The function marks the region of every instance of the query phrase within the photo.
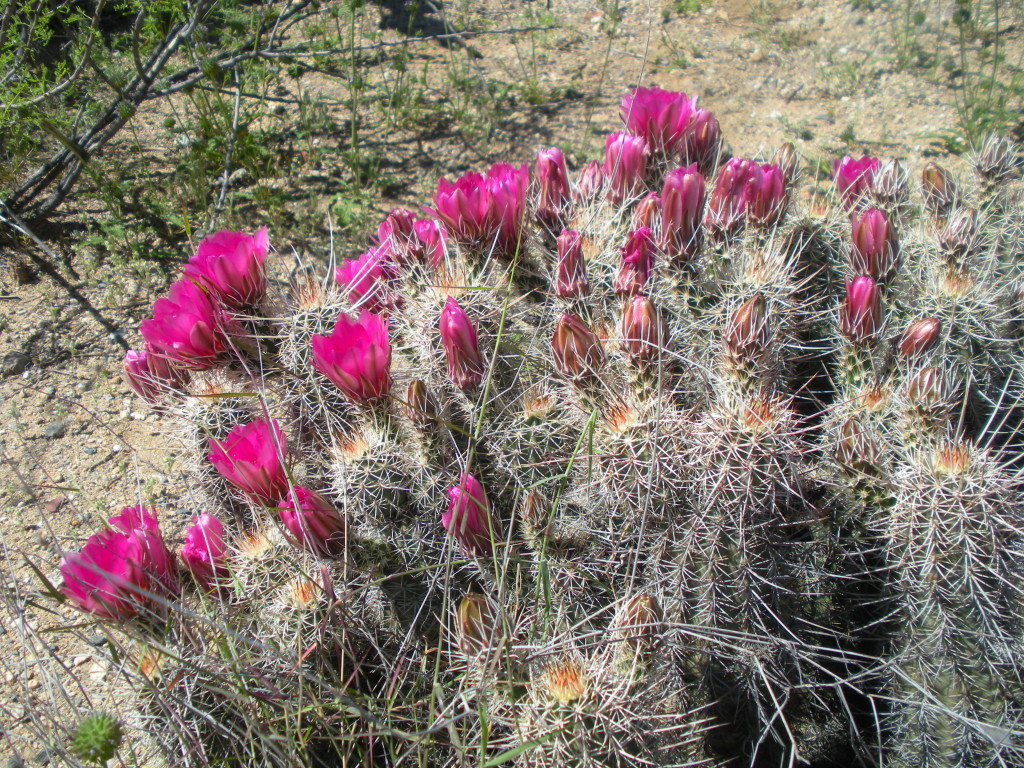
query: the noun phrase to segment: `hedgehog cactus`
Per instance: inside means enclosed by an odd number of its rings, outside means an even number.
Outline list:
[[[369,251],[322,278],[306,267],[283,287],[265,235],[214,234],[142,328],[146,352],[130,353],[125,372],[140,397],[178,419],[189,471],[218,524],[212,534],[190,533],[181,558],[196,577],[177,591],[145,591],[146,606],[160,598],[168,619],[158,624],[80,597],[74,604],[124,626],[137,670],[136,687],[161,747],[195,762],[228,757],[269,765],[375,764],[571,766],[832,765],[858,755],[891,767],[1020,764],[1022,706],[1020,439],[1022,224],[1015,146],[994,138],[978,152],[976,189],[931,163],[922,170],[919,204],[901,161],[837,159],[831,210],[823,216],[800,209],[796,150],[784,145],[771,158],[722,158],[718,122],[687,95],[640,87],[621,104],[625,130],[608,136],[604,156],[571,173],[557,147],[540,150],[534,168],[504,164],[440,183],[425,217],[398,208],[383,222]],[[127,572],[149,585],[153,563],[131,548],[95,555],[89,563],[128,559],[92,581]],[[182,691],[154,679],[188,681]]]

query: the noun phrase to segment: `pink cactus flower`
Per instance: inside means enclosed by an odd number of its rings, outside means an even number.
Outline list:
[[[679,168],[669,172],[666,176],[661,199],[661,227],[659,247],[673,262],[682,263],[690,260],[700,252],[702,238],[701,221],[704,211],[706,196],[704,179],[695,163],[685,168]]]
[[[649,150],[644,138],[626,133],[613,133],[606,139],[605,160],[602,170],[608,181],[607,197],[609,201],[616,205],[620,205],[638,196],[643,187],[643,181],[646,171]]]
[[[652,231],[655,229],[656,224],[655,219],[661,208],[661,202],[658,193],[654,192],[650,192],[637,204],[632,213],[631,220],[631,229],[636,230],[645,227]]]
[[[579,317],[565,312],[560,318],[552,339],[552,350],[554,365],[559,373],[571,379],[583,379],[599,370],[605,360],[605,354],[600,342],[592,330]]]
[[[518,168],[506,163],[496,163],[488,172],[486,180],[488,202],[491,220],[495,229],[495,243],[500,254],[509,257],[514,256],[520,246],[526,209],[526,195],[529,182],[529,171],[527,165],[523,164]]]
[[[556,240],[558,253],[554,291],[557,296],[568,299],[577,299],[586,296],[589,292],[589,283],[587,278],[585,261],[582,250],[582,237],[581,233],[564,228]]]
[[[133,350],[127,351],[123,366],[125,380],[135,393],[152,405],[158,404],[169,390],[179,389],[189,378],[188,372],[180,368],[171,361],[147,347],[140,352]]]
[[[492,540],[499,540],[501,535],[491,513],[485,492],[481,484],[471,474],[462,474],[459,485],[449,489],[449,511],[442,514],[442,523],[448,534],[454,537],[461,547],[473,556],[482,556],[489,555],[493,552]]]
[[[227,348],[223,333],[222,310],[213,304],[206,292],[190,279],[184,278],[171,285],[168,297],[158,299],[154,304],[153,319],[144,321],[140,326],[140,332],[150,349],[193,370],[208,369],[220,362]]]
[[[416,237],[422,250],[422,259],[433,268],[437,269],[444,263],[447,250],[447,231],[442,223],[433,219],[418,220],[413,224]]]
[[[60,568],[64,581],[62,592],[80,609],[106,619],[125,619],[134,616],[143,608],[152,607],[156,599],[178,595],[174,555],[164,544],[155,512],[140,506],[122,508],[121,514],[109,519],[110,528],[91,536],[80,552],[67,554],[62,559]]]
[[[224,478],[254,501],[265,506],[273,504],[287,492],[288,480],[284,464],[282,460],[287,451],[287,439],[275,420],[258,419],[248,423],[235,425],[223,441],[209,440],[209,459],[215,468]]]
[[[354,307],[359,308],[363,307],[378,313],[402,307],[402,298],[397,292],[395,282],[397,276],[384,245],[376,248],[371,248],[356,259],[346,261],[335,270],[336,282],[346,290]]]
[[[832,175],[845,208],[848,212],[855,207],[866,192],[870,190],[874,175],[880,166],[880,162],[878,158],[863,156],[860,160],[856,160],[849,155],[834,161]]]
[[[377,236],[380,249],[387,255],[390,262],[400,266],[422,260],[422,248],[416,237],[415,230],[416,215],[413,211],[402,208],[394,208],[378,227]]]
[[[644,139],[651,151],[670,157],[678,155],[683,149],[696,107],[697,99],[688,97],[685,93],[666,91],[657,87],[640,87],[628,92],[622,99],[620,115],[629,132]]]
[[[605,176],[599,163],[592,160],[587,163],[581,171],[573,191],[573,200],[578,203],[589,203],[598,197],[603,191],[605,180]]]
[[[774,165],[766,164],[759,167],[760,174],[757,183],[751,188],[745,211],[747,221],[753,225],[767,228],[775,225],[783,216],[787,208],[788,198],[785,177],[781,169]]]
[[[440,334],[447,358],[449,376],[459,388],[464,390],[476,388],[482,380],[485,368],[484,361],[479,349],[476,329],[466,313],[454,298],[448,297],[440,317]]]
[[[846,280],[846,298],[840,309],[840,333],[853,344],[864,344],[875,340],[882,331],[883,311],[880,289],[874,279],[869,276],[864,275]]]
[[[650,231],[647,227],[643,227],[629,234],[626,245],[620,249],[621,257],[620,266],[615,278],[613,287],[617,295],[624,297],[632,296],[644,291],[650,277],[654,260],[654,245]]]
[[[538,152],[535,168],[535,175],[539,181],[540,189],[536,212],[539,219],[548,226],[556,226],[561,223],[569,197],[569,182],[563,153],[560,149],[554,148],[543,149]]]
[[[330,336],[313,335],[312,340],[312,365],[331,380],[344,393],[356,403],[364,403],[387,394],[391,385],[391,347],[388,337],[388,321],[380,316],[363,309],[357,321],[343,312]]]
[[[218,296],[227,307],[237,309],[256,306],[264,298],[267,288],[266,273],[264,263],[269,249],[268,228],[263,227],[253,236],[229,230],[222,230],[203,239],[194,255],[185,267],[184,272],[186,276],[202,284]]]
[[[733,156],[719,173],[710,198],[704,224],[717,241],[727,239],[741,229],[745,222],[745,216],[748,205],[756,189],[760,188],[762,181],[762,173],[759,165],[753,161]]]
[[[871,275],[876,281],[885,283],[892,279],[898,268],[898,243],[895,231],[884,212],[875,208],[871,208],[858,215],[854,213],[851,218],[852,238],[853,247],[849,254],[850,263],[855,273]]]
[[[323,557],[334,557],[344,553],[347,539],[345,522],[337,510],[321,495],[300,486],[294,486],[291,493],[281,500],[278,509],[281,521],[296,544],[316,555]]]
[[[491,226],[491,217],[486,180],[480,173],[470,172],[457,179],[454,184],[443,178],[439,179],[435,199],[435,211],[450,233],[458,240],[464,242],[476,242],[488,234]]]
[[[224,540],[222,522],[216,517],[209,514],[203,514],[193,518],[192,523],[185,533],[184,542],[179,554],[182,562],[204,592],[226,589],[229,585],[230,574],[227,565],[228,548]]]

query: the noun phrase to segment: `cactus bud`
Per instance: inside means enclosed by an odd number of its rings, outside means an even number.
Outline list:
[[[920,319],[910,324],[898,340],[897,346],[901,355],[906,358],[918,357],[923,355],[935,347],[941,328],[941,321],[936,317]]]
[[[609,181],[607,194],[608,200],[617,206],[637,196],[642,187],[649,150],[643,138],[625,133],[612,133],[606,141],[605,162],[602,170]]]
[[[917,373],[910,381],[907,386],[907,394],[912,403],[925,410],[932,410],[949,405],[950,387],[948,379],[942,370],[936,367],[926,367]]]
[[[223,525],[219,519],[209,514],[202,514],[194,519],[191,526],[186,530],[184,543],[179,553],[182,562],[204,592],[227,586],[229,574],[227,566],[227,546],[223,537]]]
[[[853,344],[863,344],[875,340],[882,329],[883,311],[880,291],[877,284],[870,276],[862,275],[851,280],[846,278],[846,298],[840,310],[840,333]]]
[[[598,161],[590,161],[584,166],[579,175],[576,186],[573,190],[573,196],[576,203],[589,203],[600,195],[604,188],[605,176]]]
[[[727,355],[738,360],[753,361],[763,356],[771,340],[771,330],[768,323],[767,304],[762,294],[758,293],[733,312],[724,334],[724,342]]]
[[[668,331],[667,326],[658,309],[646,296],[638,295],[627,301],[621,321],[621,330],[623,342],[633,359],[637,361],[648,361],[657,359],[661,354],[667,340]]]
[[[649,192],[637,205],[632,214],[632,229],[635,230],[645,227],[653,231],[655,215],[660,211],[660,198],[656,192]]]
[[[533,540],[542,539],[548,535],[551,521],[551,512],[550,503],[538,490],[534,489],[527,493],[524,499],[521,515],[524,531],[528,539]]]
[[[856,420],[850,419],[842,424],[836,448],[836,460],[840,467],[854,474],[875,474],[879,466],[879,451],[877,445],[863,425]]]
[[[858,274],[865,274],[882,283],[888,282],[894,275],[898,267],[898,242],[895,231],[884,212],[876,208],[872,208],[863,212],[860,216],[854,215],[851,220],[853,248],[850,252],[849,259],[854,272]]]
[[[906,205],[909,195],[909,178],[906,166],[902,159],[888,159],[881,163],[872,180],[870,189],[872,197],[882,207],[892,212]]]
[[[554,664],[544,673],[549,695],[557,702],[564,705],[570,704],[583,696],[586,691],[586,678],[581,665],[571,659]]]
[[[749,197],[746,204],[746,218],[751,224],[762,227],[771,227],[780,221],[784,215],[788,204],[788,197],[785,178],[782,172],[777,166],[768,164],[760,166],[756,181],[751,187]]]
[[[949,220],[939,236],[940,250],[948,266],[964,268],[977,255],[980,249],[978,226],[978,212],[973,209],[965,209],[960,211]]]
[[[296,544],[314,554],[324,557],[338,556],[345,551],[347,538],[345,521],[334,507],[323,496],[300,486],[294,486],[291,493],[279,503],[278,510],[281,521]]]
[[[1016,146],[1005,137],[990,134],[983,142],[974,162],[975,171],[986,182],[992,185],[1000,185],[1011,179],[1017,172]]]
[[[483,378],[484,362],[478,346],[476,330],[465,312],[454,298],[448,297],[440,318],[440,334],[447,358],[449,376],[460,389],[472,389],[478,386]]]
[[[859,202],[864,193],[870,189],[875,175],[881,163],[877,158],[866,156],[857,161],[848,155],[834,162],[832,175],[844,206],[850,212]]]
[[[597,337],[589,327],[577,316],[565,312],[559,320],[552,341],[552,351],[555,368],[561,374],[571,379],[580,379],[596,372],[605,361],[605,353]]]
[[[721,132],[719,123],[712,112],[699,107],[694,114],[685,147],[684,164],[696,163],[703,174],[711,174],[717,164],[721,145]]]
[[[745,220],[745,213],[754,189],[760,185],[761,170],[756,162],[733,156],[719,173],[709,201],[704,223],[712,235],[719,241],[727,239],[736,233],[742,226]]]
[[[578,232],[564,228],[556,240],[558,253],[554,291],[557,296],[568,299],[579,299],[589,294],[589,283],[587,278],[585,261],[582,250],[582,235]]]
[[[799,170],[799,157],[795,147],[792,143],[786,142],[777,149],[770,163],[778,168],[782,174],[784,182],[787,187],[792,186],[797,179]]]
[[[616,294],[622,297],[633,296],[643,291],[647,285],[653,265],[654,255],[654,247],[649,228],[643,227],[630,233],[625,246],[620,249],[621,259],[619,270],[615,278],[613,286]]]
[[[378,227],[377,235],[380,246],[388,255],[394,264],[403,265],[422,260],[423,254],[422,246],[417,238],[415,229],[416,217],[415,213],[408,209],[394,208]]]
[[[538,151],[535,173],[540,185],[540,194],[537,206],[537,217],[548,226],[556,226],[562,219],[569,196],[569,183],[563,152],[556,147]]]
[[[486,651],[492,646],[498,627],[497,618],[491,605],[484,595],[470,593],[463,597],[457,609],[458,635],[460,649],[467,656],[476,656]]]
[[[660,605],[656,597],[646,593],[639,593],[626,602],[617,612],[610,628],[615,638],[624,644],[624,648],[638,654],[643,654],[651,651],[663,629],[663,617]]]
[[[408,419],[421,428],[437,420],[437,407],[427,388],[426,383],[421,379],[413,379],[409,384],[406,398],[405,409]]]
[[[495,541],[500,538],[499,530],[491,514],[490,508],[482,485],[471,475],[467,473],[461,476],[460,484],[449,489],[449,511],[442,514],[442,523],[444,528],[468,553],[475,556],[492,554],[492,535]]]
[[[922,171],[921,187],[926,209],[932,214],[938,216],[945,216],[951,208],[959,203],[960,195],[957,185],[952,175],[940,166],[933,162],[928,162]]]
[[[699,253],[702,239],[701,220],[704,211],[706,195],[704,179],[696,164],[670,171],[666,176],[661,198],[661,229],[659,243],[661,250],[672,260],[678,262],[688,261]]]

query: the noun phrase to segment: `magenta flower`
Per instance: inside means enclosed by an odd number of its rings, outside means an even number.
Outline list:
[[[881,297],[877,283],[869,276],[863,275],[846,281],[846,299],[840,309],[840,333],[855,345],[874,341],[882,330],[883,312]]]
[[[784,215],[788,201],[785,177],[781,169],[774,165],[766,164],[759,167],[760,174],[754,176],[758,182],[751,186],[745,213],[747,220],[754,225],[764,227],[770,227],[776,224]]]
[[[273,504],[287,492],[288,480],[283,460],[287,452],[287,439],[275,421],[258,419],[248,423],[235,425],[223,441],[209,440],[209,459],[215,468],[224,478],[254,501],[265,506]]]
[[[404,208],[394,208],[378,227],[377,234],[380,250],[387,255],[389,261],[398,265],[403,265],[422,260],[422,248],[416,237],[415,230],[416,217],[414,212]]]
[[[267,228],[263,226],[254,236],[228,230],[222,230],[203,239],[195,254],[184,268],[185,275],[208,288],[221,299],[226,306],[236,309],[255,306],[264,298],[267,288],[266,273],[264,264],[269,248]]]
[[[278,509],[281,521],[297,545],[314,554],[324,557],[333,557],[344,553],[347,538],[345,522],[337,510],[321,495],[300,486],[294,486],[291,493],[281,500]]]
[[[312,365],[331,380],[340,390],[356,403],[362,403],[387,394],[391,385],[390,367],[391,363],[391,346],[388,339],[388,320],[363,309],[357,321],[343,312],[330,336],[313,335],[312,340]]]
[[[202,514],[193,519],[192,523],[185,533],[184,543],[180,551],[180,559],[204,592],[227,588],[230,575],[227,565],[228,550],[223,535],[223,525],[219,519],[209,514]]]
[[[128,349],[123,366],[125,379],[134,392],[152,405],[157,404],[168,391],[177,389],[188,380],[188,372],[180,368],[163,356],[154,353],[152,349],[145,348],[140,352]]]
[[[121,514],[109,519],[111,528],[91,536],[80,552],[67,554],[62,559],[60,568],[64,582],[62,592],[78,608],[102,618],[115,619],[130,618],[149,605],[156,597],[177,595],[178,589],[173,555],[164,544],[155,514],[141,506],[123,508]]]
[[[879,158],[864,156],[858,161],[849,156],[834,161],[832,175],[845,208],[849,211],[855,206],[863,195],[870,190],[873,178],[880,165]]]
[[[589,283],[587,278],[585,261],[582,250],[582,235],[578,232],[564,228],[556,240],[558,253],[554,291],[557,296],[568,299],[577,299],[586,296],[589,292]]]
[[[699,108],[694,111],[691,125],[686,142],[683,160],[685,164],[695,163],[703,174],[710,174],[717,164],[721,145],[721,132],[719,123],[711,111]]]
[[[623,97],[620,110],[620,115],[629,132],[644,139],[648,147],[653,151],[671,157],[678,155],[684,148],[687,135],[697,103],[697,98],[690,99],[685,93],[665,91],[657,87],[641,87],[632,90]]]
[[[668,337],[667,326],[657,307],[646,296],[638,295],[633,297],[626,304],[621,321],[621,330],[623,343],[634,360],[643,361],[657,359],[664,347]]]
[[[416,237],[422,250],[422,259],[436,270],[444,262],[447,249],[447,233],[442,223],[433,219],[418,220],[413,224]]]
[[[580,172],[576,185],[573,191],[573,199],[578,203],[589,203],[600,195],[604,187],[605,177],[600,164],[593,160],[588,162]]]
[[[539,181],[540,191],[537,207],[537,217],[548,226],[555,226],[561,222],[569,196],[569,183],[563,152],[558,148],[549,148],[538,151],[535,174]]]
[[[184,278],[171,285],[168,297],[158,299],[154,304],[153,310],[154,318],[141,323],[139,330],[150,349],[191,369],[198,370],[210,368],[220,361],[227,347],[223,333],[219,307],[213,304],[205,291],[189,279]]]
[[[750,200],[762,182],[762,173],[759,165],[753,161],[733,156],[719,173],[710,199],[705,217],[705,225],[713,236],[718,240],[727,239],[741,229],[745,221],[745,215]]]
[[[449,489],[449,511],[442,514],[442,523],[446,531],[470,554],[476,556],[492,554],[492,539],[500,539],[500,532],[492,516],[483,486],[469,473],[461,475],[460,485]]]
[[[626,133],[613,133],[606,139],[605,160],[602,170],[608,181],[607,198],[617,206],[639,195],[643,183],[649,151],[644,138]]]
[[[605,360],[605,353],[598,338],[585,322],[573,314],[564,313],[560,318],[552,339],[552,352],[555,368],[561,374],[571,379],[582,379],[595,372],[600,368]]]
[[[855,213],[851,218],[852,238],[853,247],[849,254],[850,263],[855,273],[870,275],[875,280],[883,283],[889,281],[894,275],[898,267],[898,243],[895,232],[884,212],[872,207],[859,216]]]
[[[507,163],[496,163],[488,172],[486,180],[488,203],[491,220],[496,230],[496,245],[499,252],[506,256],[513,256],[519,248],[526,208],[526,195],[529,182],[529,171],[526,163],[517,168]]]
[[[659,243],[661,249],[672,261],[687,262],[699,253],[702,239],[701,220],[704,210],[706,196],[704,179],[695,163],[685,168],[679,168],[669,172],[666,176],[661,199],[661,229]]]
[[[461,177],[453,184],[444,178],[439,179],[435,199],[435,209],[438,216],[444,223],[451,234],[459,240],[465,242],[476,242],[489,233],[491,221],[490,209],[485,179],[480,173],[470,172]]]
[[[335,271],[336,282],[346,290],[354,307],[365,307],[371,311],[380,313],[391,309],[400,308],[403,302],[402,297],[397,294],[394,283],[397,276],[384,246],[371,248],[356,259],[346,261]]]
[[[629,234],[626,245],[619,250],[622,256],[619,269],[614,280],[613,286],[615,293],[621,297],[628,297],[643,292],[649,280],[654,260],[654,246],[650,231],[647,227],[643,227]]]
[[[439,323],[441,339],[447,356],[449,376],[459,388],[465,390],[477,387],[481,382],[485,368],[483,358],[479,349],[476,330],[473,324],[465,312],[454,298],[448,297],[445,306],[442,310]]]

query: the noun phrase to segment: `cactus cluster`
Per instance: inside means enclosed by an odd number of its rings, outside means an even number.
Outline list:
[[[177,572],[151,512],[135,507],[63,564],[67,598],[121,628],[145,727],[174,764],[318,765],[743,766],[874,764],[934,768],[1022,764],[1024,714],[1020,454],[1024,224],[1015,146],[995,137],[977,151],[973,184],[929,163],[916,186],[902,161],[837,160],[832,190],[799,202],[799,158],[789,144],[764,159],[729,157],[714,116],[684,94],[640,87],[622,100],[623,131],[609,136],[604,157],[570,173],[558,148],[541,150],[534,171],[506,164],[439,184],[429,215],[392,211],[368,251],[325,275],[301,264],[287,283],[267,278],[268,237],[222,232],[207,240],[141,330],[147,346],[125,360],[129,383],[154,407],[176,418],[201,516],[187,533]]]

